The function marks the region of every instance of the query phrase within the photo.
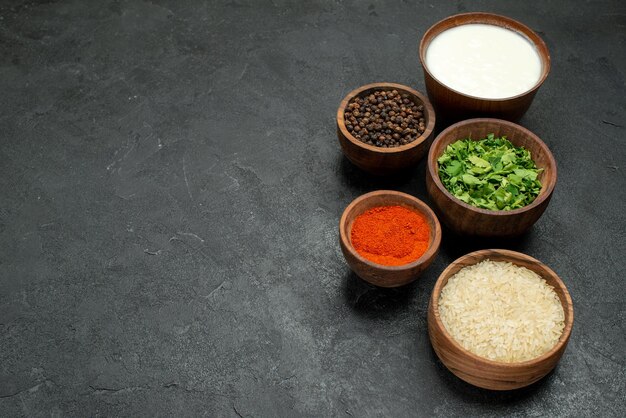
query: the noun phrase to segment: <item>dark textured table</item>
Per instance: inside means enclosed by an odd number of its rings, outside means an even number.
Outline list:
[[[336,2],[232,1],[224,4],[169,1],[2,1],[0,15],[0,416],[355,416],[625,416],[625,406],[626,144],[625,76],[626,7],[622,1]],[[351,274],[340,253],[337,226],[342,209],[357,195],[380,188],[398,189],[426,199],[423,162],[403,178],[383,180],[367,176],[341,157],[333,122],[338,103],[349,90],[368,82],[395,81],[425,91],[416,49],[421,36],[431,24],[449,15],[474,9],[504,14],[526,23],[544,38],[552,54],[552,72],[521,123],[545,140],[558,161],[559,179],[550,207],[528,235],[512,242],[485,242],[456,237],[444,229],[442,249],[434,265],[414,285],[390,291],[370,287]],[[449,373],[432,352],[426,329],[427,302],[436,277],[448,263],[469,250],[503,245],[543,260],[563,278],[573,296],[576,320],[569,346],[556,370],[537,384],[515,392],[499,393],[472,388]]]

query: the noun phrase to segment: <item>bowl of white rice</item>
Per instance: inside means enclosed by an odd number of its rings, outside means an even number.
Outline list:
[[[495,390],[510,390],[527,386],[541,379],[555,367],[564,352],[570,336],[574,318],[572,300],[565,285],[555,272],[539,261],[522,253],[506,250],[482,250],[467,254],[453,262],[441,273],[432,292],[428,313],[428,326],[430,338],[434,351],[445,366],[460,379],[479,387]]]

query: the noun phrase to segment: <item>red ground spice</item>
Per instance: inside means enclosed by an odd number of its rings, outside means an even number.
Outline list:
[[[373,262],[384,265],[393,266],[407,264],[420,258],[428,249],[430,232],[429,224],[424,216],[414,211],[401,206],[383,206],[370,209],[357,217],[353,224],[351,232],[351,241],[353,246],[360,255]]]

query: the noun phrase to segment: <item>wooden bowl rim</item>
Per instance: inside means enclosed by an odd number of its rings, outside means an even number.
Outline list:
[[[410,149],[416,147],[426,141],[433,131],[435,126],[436,118],[434,109],[432,105],[425,95],[410,87],[405,85],[394,83],[382,82],[367,84],[359,87],[349,92],[340,103],[336,116],[337,124],[344,137],[348,139],[353,144],[366,150],[383,154],[393,154],[402,152]],[[345,125],[345,110],[352,99],[358,96],[363,92],[371,89],[384,90],[386,91],[395,89],[402,90],[419,98],[427,114],[427,123],[424,132],[411,143],[392,148],[386,148],[378,147],[364,143],[353,136],[347,129]]]
[[[517,99],[532,93],[539,89],[546,79],[551,69],[551,59],[549,51],[546,44],[540,36],[526,25],[515,19],[505,16],[497,14],[484,12],[469,12],[449,16],[433,24],[423,35],[419,45],[419,59],[424,70],[435,80],[441,85],[459,95],[476,100],[481,100],[491,102],[504,102]],[[541,75],[536,84],[531,88],[519,94],[503,98],[488,98],[476,96],[461,92],[453,88],[442,82],[431,73],[426,64],[426,50],[434,38],[442,32],[450,28],[441,28],[447,23],[452,20],[461,18],[464,22],[453,25],[456,27],[468,24],[487,24],[504,28],[515,32],[519,34],[532,44],[537,52],[543,65]],[[430,38],[427,44],[426,38]]]
[[[397,191],[389,190],[377,190],[362,195],[354,199],[345,209],[340,219],[340,238],[345,248],[356,258],[361,262],[371,267],[379,270],[393,272],[409,270],[422,264],[436,254],[439,248],[441,242],[442,232],[438,218],[432,209],[423,201],[409,194]],[[435,226],[431,232],[433,238],[426,252],[419,258],[413,262],[397,266],[389,266],[373,262],[363,257],[356,251],[351,242],[347,229],[347,219],[348,215],[354,208],[358,204],[364,201],[379,196],[394,196],[409,202],[412,208],[427,218]]]
[[[571,297],[565,285],[558,275],[546,265],[538,260],[526,254],[510,250],[500,249],[485,249],[468,253],[458,258],[448,265],[439,276],[432,291],[430,301],[433,311],[433,318],[439,329],[447,340],[451,344],[464,355],[476,362],[485,365],[511,369],[524,368],[542,363],[557,353],[569,340],[573,326],[574,319],[573,304]],[[565,304],[559,299],[565,312],[565,322],[563,331],[557,342],[550,350],[538,357],[527,361],[510,363],[491,360],[474,354],[459,344],[448,332],[440,317],[438,306],[438,300],[444,286],[443,282],[448,280],[451,272],[456,266],[470,259],[478,259],[475,263],[468,265],[474,265],[488,258],[494,254],[502,255],[502,259],[517,265],[514,258],[520,258],[538,265],[543,272],[540,276],[545,280],[545,276],[551,276],[562,292],[566,300]]]
[[[512,122],[500,119],[490,118],[475,118],[461,121],[454,124],[443,130],[434,140],[430,148],[427,159],[427,168],[434,183],[439,190],[456,204],[466,209],[482,214],[494,216],[512,216],[526,212],[540,205],[551,196],[555,187],[557,180],[557,166],[553,155],[545,143],[535,134],[522,126]],[[474,125],[479,125],[485,123],[494,123],[505,125],[511,129],[520,131],[536,143],[542,150],[547,157],[549,165],[554,174],[548,178],[546,183],[542,183],[542,189],[539,194],[532,203],[521,208],[506,211],[504,210],[492,210],[475,207],[462,201],[450,193],[444,186],[439,177],[437,159],[440,157],[434,155],[437,144],[450,132],[459,126]],[[473,140],[480,140],[475,138],[469,138]],[[458,138],[458,140],[466,138]]]

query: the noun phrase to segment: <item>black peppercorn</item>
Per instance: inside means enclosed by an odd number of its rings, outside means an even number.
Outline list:
[[[348,106],[344,115],[347,129],[354,137],[365,143],[379,147],[388,148],[393,148],[408,144],[418,138],[425,131],[425,121],[423,113],[423,104],[413,101],[413,98],[406,94],[401,94],[396,90],[389,91],[376,91],[366,96],[353,98]]]

